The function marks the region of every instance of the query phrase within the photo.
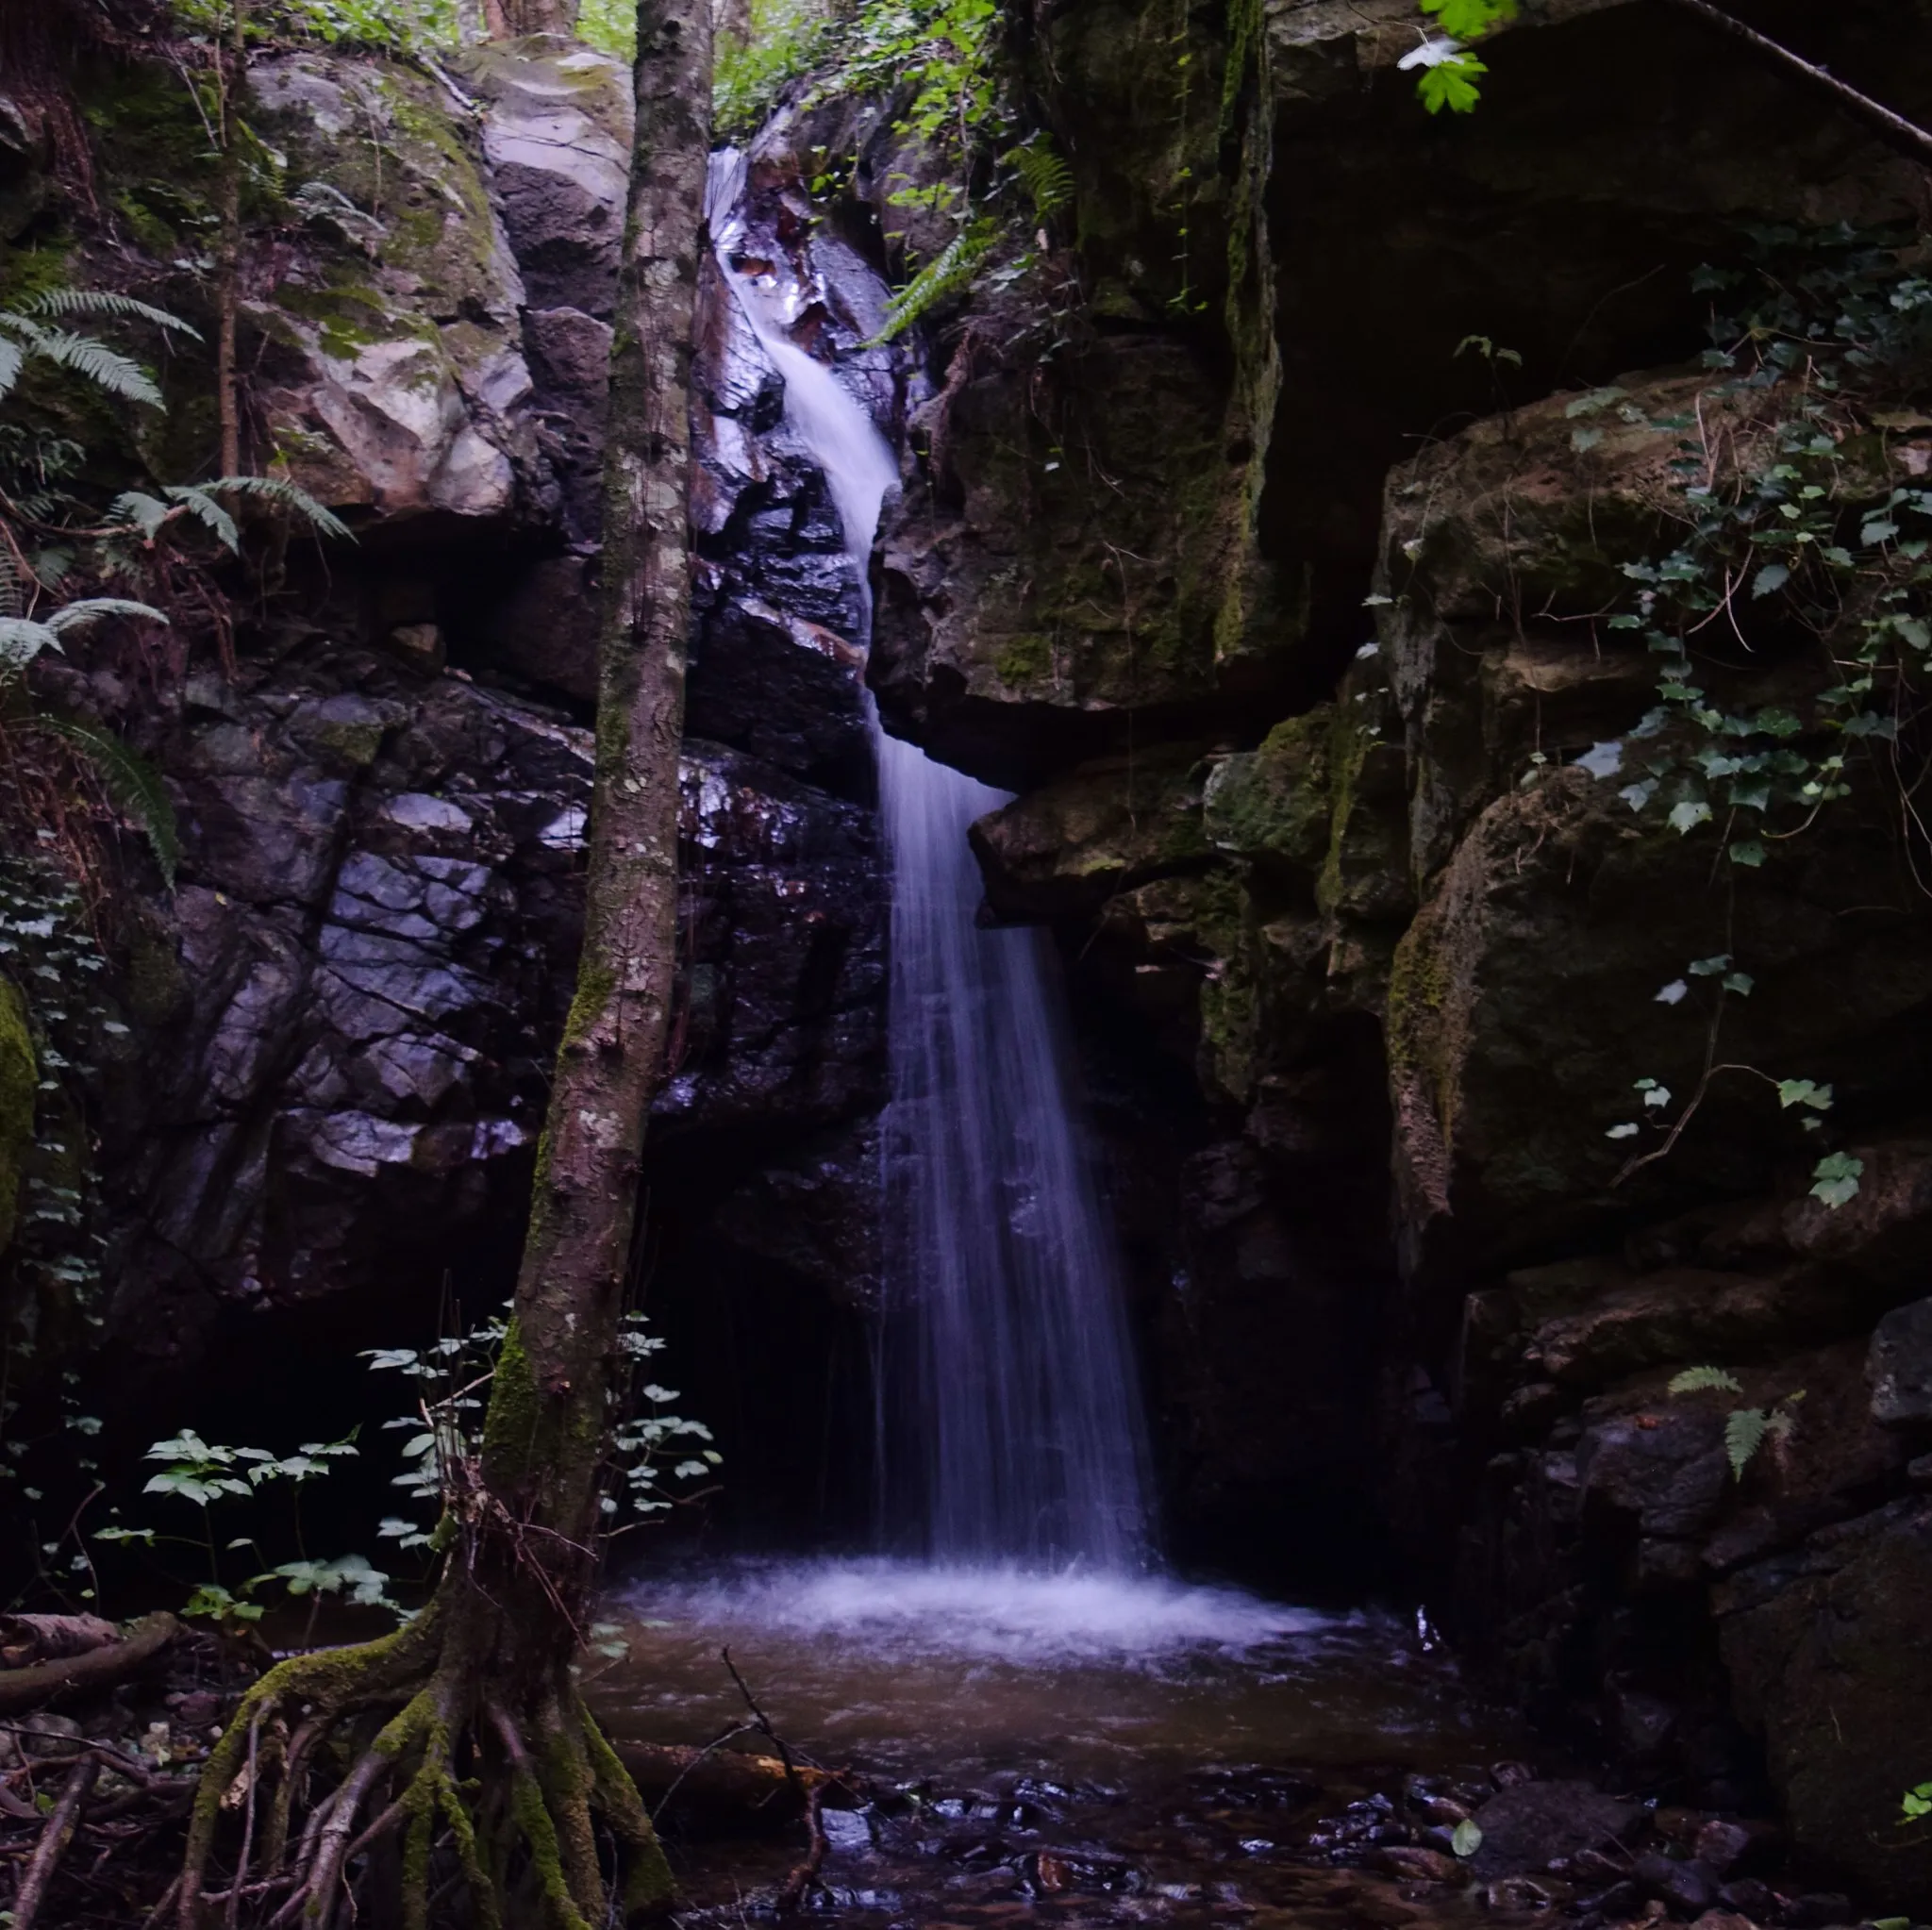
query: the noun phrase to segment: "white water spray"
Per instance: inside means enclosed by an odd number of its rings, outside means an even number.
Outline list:
[[[965,835],[973,821],[1010,800],[880,730],[874,715],[881,810],[892,869],[889,1028],[891,1098],[885,1121],[884,1185],[888,1291],[882,1451],[889,1532],[937,1561],[1130,1572],[1148,1554],[1144,1431],[1116,1257],[1078,1131],[1050,955],[1041,933],[979,929],[980,878]],[[826,477],[863,595],[883,495],[898,481],[896,460],[864,408],[831,371],[789,340],[802,292],[780,273],[748,274],[733,261],[743,229],[744,158],[728,149],[712,155],[707,210],[722,271],[786,384],[786,417]]]

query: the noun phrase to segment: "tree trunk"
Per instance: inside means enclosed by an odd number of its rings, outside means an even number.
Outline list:
[[[537,33],[575,34],[579,0],[484,0],[491,38],[511,38]]]
[[[646,1112],[664,1063],[675,952],[679,769],[691,595],[688,501],[692,333],[709,131],[711,34],[708,0],[640,0],[636,138],[612,356],[605,496],[600,681],[583,949],[541,1141],[512,1326],[494,1385],[486,1429],[485,1483],[515,1513],[576,1544],[592,1539],[606,1402],[628,1274]]]
[[[227,477],[242,474],[240,386],[238,346],[242,243],[241,214],[241,106],[247,67],[244,0],[231,0],[227,35],[215,53],[220,105],[219,130],[222,149],[219,168],[217,268],[217,403],[219,436],[218,474]]]
[[[719,40],[729,40],[741,47],[749,42],[752,33],[752,12],[751,0],[713,0],[712,20],[714,34]]]
[[[710,119],[711,0],[640,0],[636,136],[612,355],[599,694],[582,956],[538,1155],[531,1216],[511,1316],[491,1390],[479,1456],[444,1469],[446,1556],[436,1597],[415,1622],[382,1642],[294,1656],[268,1672],[246,1695],[203,1771],[176,1906],[177,1930],[201,1926],[225,1796],[254,1804],[250,1749],[267,1736],[276,1763],[258,1888],[276,1922],[331,1919],[345,1889],[370,1883],[375,1842],[404,1834],[402,1922],[424,1926],[436,1845],[458,1858],[477,1925],[592,1930],[613,1918],[591,1820],[597,1812],[627,1857],[622,1914],[634,1922],[669,1905],[673,1881],[634,1783],[583,1706],[572,1676],[595,1576],[600,1472],[610,1429],[647,1109],[664,1064],[675,954],[680,757],[690,605],[690,377]],[[291,1805],[331,1732],[356,1738],[348,1767],[298,1838],[290,1829]],[[370,1710],[388,1717],[371,1739]]]

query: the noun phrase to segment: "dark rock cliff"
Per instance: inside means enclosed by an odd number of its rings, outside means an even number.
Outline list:
[[[1032,47],[1048,118],[1074,158],[1091,339],[1033,371],[996,304],[958,328],[932,455],[882,547],[881,702],[941,752],[1024,792],[974,830],[994,907],[1062,933],[1123,1161],[1164,1204],[1128,1208],[1158,1338],[1152,1367],[1181,1539],[1256,1569],[1314,1573],[1338,1495],[1368,1499],[1446,1622],[1524,1698],[1699,1802],[1748,1804],[1767,1775],[1805,1852],[1889,1896],[1927,1892],[1925,1849],[1888,1836],[1928,1715],[1925,1634],[1905,1606],[1925,1557],[1925,1425],[1870,1338],[1914,1360],[1929,1217],[1924,1109],[1932,913],[1881,796],[1713,883],[1713,846],[1641,818],[1620,792],[1641,770],[1631,732],[1657,699],[1654,662],[1601,620],[1659,523],[1706,313],[1689,271],[1739,258],[1747,225],[1917,221],[1924,175],[1833,109],[1663,6],[1548,6],[1484,50],[1494,75],[1466,124],[1424,115],[1392,62],[1415,42],[1409,8],[1307,4],[1239,14],[1214,70],[1175,76],[1153,16],[1125,6],[1042,17]],[[1696,961],[1736,953],[1757,982],[1724,1017],[1723,1058],[1832,1082],[1834,1141],[1865,1164],[1859,1195],[1836,1210],[1808,1193],[1817,1149],[1759,1079],[1717,1079],[1670,1155],[1620,1180],[1639,1078],[1696,1090],[1708,1011],[1658,994]],[[1923,119],[1926,8],[1763,7],[1751,18]],[[1771,1412],[1798,1393],[1791,1433],[1735,1479],[1723,1445],[1728,1408]],[[1784,658],[1723,673],[1757,704],[1816,689]],[[1731,1370],[1741,1393],[1669,1396],[1673,1373],[1704,1363]],[[1625,406],[1583,438],[1573,405],[1608,384]],[[1877,493],[1924,466],[1907,429]]]

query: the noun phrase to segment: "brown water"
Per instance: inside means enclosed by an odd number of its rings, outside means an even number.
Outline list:
[[[742,1699],[719,1656],[725,1645],[760,1704],[800,1758],[866,1776],[876,1800],[828,1820],[829,1851],[810,1909],[832,1920],[863,1926],[1245,1922],[1391,1929],[1443,1911],[1405,1905],[1395,1885],[1357,1872],[1383,1843],[1429,1840],[1418,1805],[1435,1790],[1480,1801],[1490,1764],[1536,1753],[1518,1722],[1478,1698],[1416,1624],[1385,1613],[1331,1614],[1157,1578],[937,1569],[884,1561],[744,1566],[633,1587],[611,1610],[629,1653],[595,1673],[591,1697],[617,1735],[708,1744],[746,1719]],[[802,1833],[770,1844],[675,1839],[692,1922],[751,1921],[802,1848]],[[728,1746],[769,1750],[756,1735]]]

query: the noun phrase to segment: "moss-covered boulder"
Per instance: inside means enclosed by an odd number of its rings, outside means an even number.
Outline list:
[[[975,374],[975,342],[961,345],[958,384],[928,415],[934,458],[885,527],[882,592],[875,623],[874,680],[887,715],[944,757],[996,782],[1022,784],[1127,741],[1132,717],[1157,717],[1169,727],[1231,715],[1237,694],[1270,674],[1241,638],[1231,646],[1224,614],[1238,585],[1246,445],[1227,423],[1227,395],[1204,359],[1180,341],[1150,335],[1095,340],[1084,350],[1034,369],[989,366]]]
[[[522,348],[523,283],[486,185],[476,132],[461,104],[427,74],[398,64],[308,49],[254,62],[250,82],[261,134],[285,154],[286,220],[300,241],[278,255],[280,272],[249,304],[249,318],[270,342],[258,391],[275,453],[291,475],[325,502],[395,518],[435,510],[465,518],[508,518],[517,507],[520,477],[535,480],[535,431],[525,411],[531,386]]]

